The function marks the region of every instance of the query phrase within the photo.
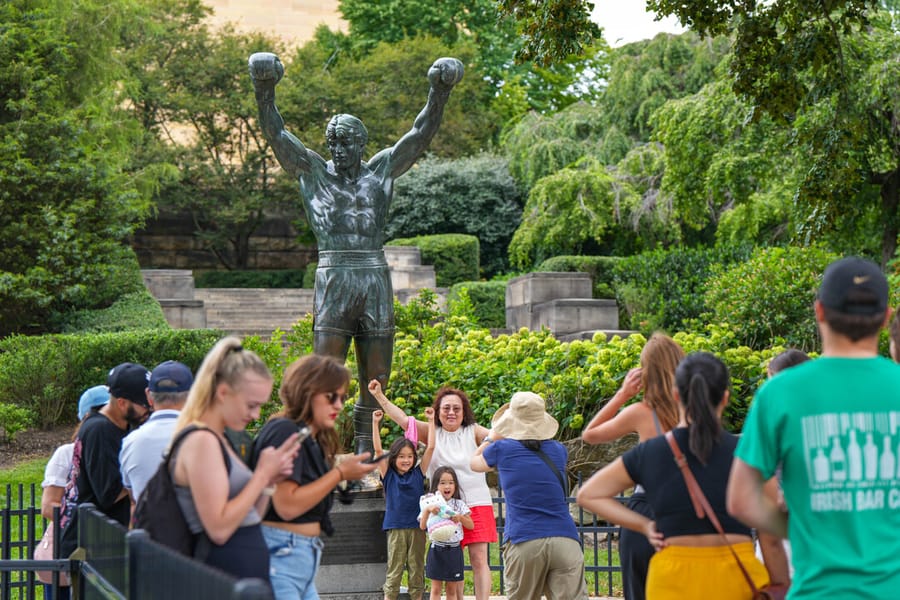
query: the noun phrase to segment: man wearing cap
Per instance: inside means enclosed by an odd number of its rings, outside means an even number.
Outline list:
[[[107,404],[86,419],[81,426],[76,437],[71,469],[61,507],[61,556],[68,557],[77,545],[77,506],[82,503],[93,503],[102,513],[126,526],[130,515],[130,504],[127,493],[122,484],[119,466],[119,453],[122,441],[130,427],[134,428],[141,424],[150,411],[147,389],[149,373],[145,367],[132,363],[123,363],[111,370],[108,377],[109,399]]]
[[[827,266],[813,307],[822,342],[822,357],[788,369],[767,381],[758,391],[748,413],[732,466],[726,503],[730,513],[748,525],[787,538],[791,541],[795,573],[790,596],[792,600],[829,597],[852,598],[895,598],[900,587],[900,476],[898,457],[900,437],[900,366],[878,355],[879,332],[890,319],[888,283],[879,266],[867,260],[849,256]],[[763,494],[763,485],[780,467],[786,511]]]
[[[119,457],[120,467],[123,485],[129,493],[133,504],[137,501],[149,480],[156,471],[171,440],[177,418],[187,399],[193,380],[193,375],[187,366],[179,362],[170,360],[160,364],[151,371],[148,390],[153,412],[145,424],[128,434],[123,441]]]
[[[471,461],[472,471],[485,472],[497,467],[506,502],[507,514],[504,530],[503,558],[507,593],[510,600],[528,600],[545,596],[550,600],[571,600],[588,598],[584,576],[584,556],[577,530],[568,508],[568,479],[566,474],[567,452],[562,444],[552,439],[558,429],[558,422],[546,412],[543,398],[531,392],[517,392],[494,416],[490,433],[478,448]]]

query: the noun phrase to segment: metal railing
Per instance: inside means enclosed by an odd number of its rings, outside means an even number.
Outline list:
[[[40,490],[34,485],[27,487],[20,484],[17,489],[6,486],[6,500],[0,515],[0,600],[33,600],[40,583],[33,572],[38,569],[62,572],[74,571],[73,585],[82,585],[82,599],[144,599],[185,597],[198,598],[231,598],[254,599],[268,597],[268,587],[261,591],[250,582],[238,581],[199,562],[185,558],[154,542],[141,531],[129,532],[88,505],[79,507],[79,546],[86,550],[81,561],[70,560],[33,561],[33,551],[47,523],[40,513]],[[620,588],[616,575],[622,572],[618,562],[617,527],[604,522],[577,506],[573,497],[568,498],[585,553],[585,576],[591,596],[614,596]],[[499,573],[500,593],[505,593],[502,555],[497,544],[489,544],[489,564],[491,571]],[[501,491],[493,500],[496,509],[498,534],[502,541],[506,511],[506,501]]]

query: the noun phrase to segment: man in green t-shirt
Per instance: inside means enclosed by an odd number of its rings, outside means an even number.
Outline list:
[[[822,342],[822,357],[782,372],[763,385],[750,408],[732,467],[727,498],[729,512],[750,526],[790,539],[795,575],[789,597],[793,600],[830,597],[846,599],[879,599],[896,597],[900,588],[900,375],[900,366],[878,355],[878,335],[890,318],[888,283],[879,266],[867,260],[851,257],[834,262],[825,270],[814,307]],[[781,468],[786,511],[763,493],[763,486]]]

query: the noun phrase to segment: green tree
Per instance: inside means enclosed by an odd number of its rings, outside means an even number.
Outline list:
[[[751,105],[750,119],[761,120],[764,114],[792,129],[797,155],[809,158],[809,163],[795,193],[797,205],[804,214],[799,239],[807,242],[845,226],[846,221],[867,222],[871,217],[873,204],[877,206],[882,264],[895,255],[900,222],[900,137],[894,124],[897,112],[896,88],[900,82],[900,70],[895,65],[900,49],[894,18],[898,3],[869,0],[839,0],[823,4],[782,0],[764,3],[747,3],[736,0],[709,0],[687,3],[665,0],[650,0],[647,6],[661,14],[673,14],[700,34],[733,34],[734,40],[730,69],[733,90]]]
[[[132,147],[140,135],[139,124],[121,109],[122,100],[116,82],[122,75],[117,49],[123,24],[135,15],[129,2],[87,0],[77,3],[57,1],[13,0],[0,4],[0,175],[0,234],[4,240],[0,253],[0,338],[11,333],[45,331],[56,315],[73,309],[102,307],[139,286],[123,242],[148,213],[149,198],[141,192],[149,187],[143,173],[128,173]]]
[[[553,256],[568,254],[599,254],[605,243],[617,241],[610,239],[610,232],[622,233],[618,228],[620,214],[627,214],[638,200],[638,195],[626,185],[618,185],[602,163],[587,156],[571,167],[563,169],[539,180],[529,192],[521,224],[514,234],[509,247],[510,262],[518,268],[528,269]]]
[[[423,160],[396,182],[386,233],[389,238],[399,238],[448,233],[465,233],[478,237],[480,249],[480,266],[485,278],[509,269],[506,254],[508,245],[521,219],[522,200],[520,191],[509,173],[506,159],[487,154],[481,154],[476,156],[452,160],[430,159]]]
[[[770,190],[779,191],[779,182],[797,179],[795,158],[785,148],[789,143],[787,132],[773,125],[770,119],[763,119],[754,124],[745,122],[749,108],[735,97],[724,79],[706,86],[696,94],[668,102],[658,109],[651,120],[655,132],[654,137],[664,145],[666,166],[660,192],[671,198],[675,213],[686,226],[701,229],[710,225],[716,227],[723,214],[754,199],[764,202],[760,197],[767,197]],[[790,200],[782,195],[777,196],[781,201]]]
[[[571,55],[579,55],[597,39],[601,37],[601,29],[590,19],[593,3],[583,0],[498,0],[501,14],[511,16],[515,19],[518,31],[523,38],[523,45],[516,54],[516,58],[521,61],[532,61],[545,65],[560,61]]]
[[[669,100],[683,97],[696,93],[705,85],[717,79],[716,70],[728,53],[728,40],[723,37],[702,40],[695,34],[689,32],[681,35],[659,34],[652,39],[624,45],[613,50],[608,85],[602,97],[603,116],[608,127],[617,127],[633,140],[644,142],[650,140],[652,129],[650,118],[654,111]]]

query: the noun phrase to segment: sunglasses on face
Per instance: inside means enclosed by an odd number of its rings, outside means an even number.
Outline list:
[[[339,402],[345,404],[349,396],[345,393],[341,394],[337,392],[325,392],[324,394],[327,399],[329,403],[333,405]]]

